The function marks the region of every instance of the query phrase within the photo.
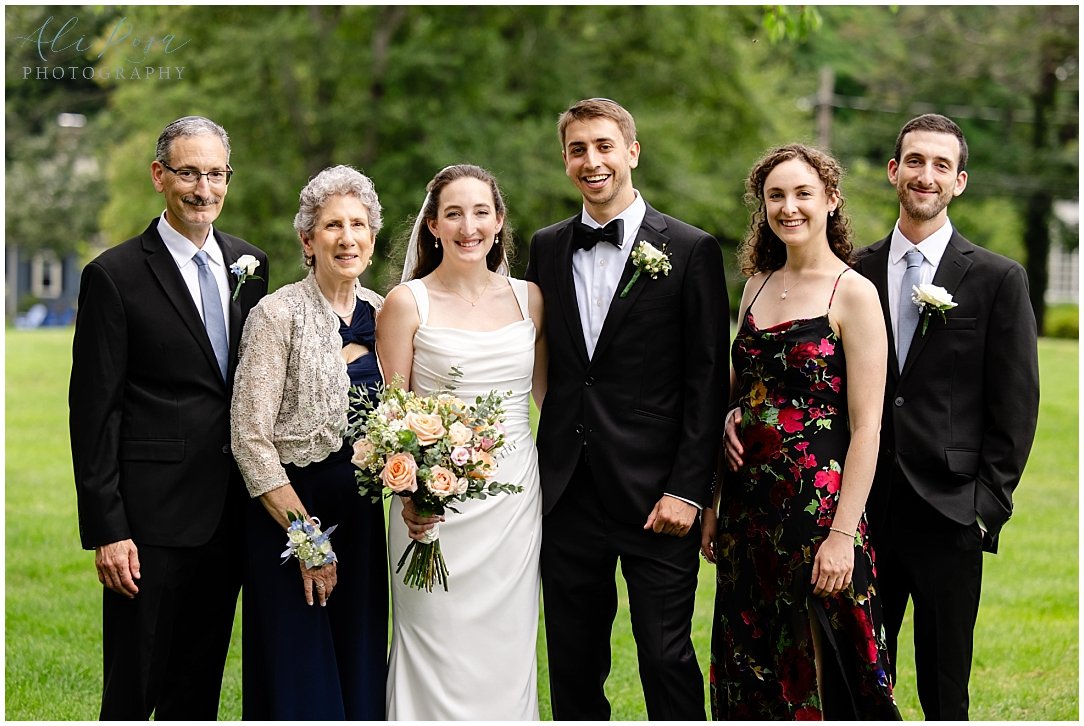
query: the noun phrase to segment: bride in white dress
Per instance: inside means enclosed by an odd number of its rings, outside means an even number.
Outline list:
[[[446,385],[453,365],[463,373],[454,383],[457,395],[467,401],[491,390],[513,393],[505,403],[506,446],[494,480],[522,485],[523,492],[460,503],[439,522],[439,539],[448,570],[448,590],[419,591],[402,584],[402,573],[392,573],[393,629],[387,685],[388,720],[538,720],[536,653],[540,585],[541,499],[536,451],[529,427],[529,395],[540,407],[546,381],[541,292],[535,284],[507,277],[505,207],[494,178],[480,166],[456,165],[444,169],[431,181],[409,245],[402,284],[389,293],[378,319],[376,345],[386,382],[399,373],[414,392],[426,395]],[[388,540],[393,568],[408,544],[433,526],[433,520],[418,517],[408,499],[392,498]]]

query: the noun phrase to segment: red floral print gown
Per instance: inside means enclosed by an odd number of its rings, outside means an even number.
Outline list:
[[[828,598],[813,595],[811,581],[814,557],[834,518],[849,439],[846,405],[846,369],[842,343],[824,316],[790,321],[760,331],[755,324],[751,305],[732,347],[742,414],[740,432],[745,454],[743,468],[724,477],[717,543],[717,591],[711,653],[710,692],[713,719],[817,720],[825,717],[820,692],[832,700],[828,718],[899,719],[887,673],[888,656],[876,588],[874,557],[863,516],[856,539],[853,583],[847,590]],[[823,654],[838,675],[818,689],[810,616],[821,622]]]

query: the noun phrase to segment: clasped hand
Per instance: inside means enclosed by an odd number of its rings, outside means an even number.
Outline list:
[[[697,517],[699,510],[693,505],[669,495],[663,495],[652,510],[643,528],[657,533],[680,537],[685,536],[690,530]]]
[[[418,512],[410,498],[404,496],[403,501],[402,517],[408,529],[409,537],[414,540],[421,541],[429,530],[433,529],[437,524],[445,520],[444,516],[438,515],[423,517]]]

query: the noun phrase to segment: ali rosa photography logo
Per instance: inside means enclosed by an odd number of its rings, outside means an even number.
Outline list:
[[[80,20],[76,15],[63,20],[50,15],[39,27],[24,35],[17,36],[12,40],[33,46],[36,57],[42,62],[21,66],[18,72],[23,80],[103,79],[128,80],[183,80],[185,69],[179,57],[172,57],[190,43],[190,39],[182,39],[171,33],[160,33],[141,28],[126,16],[119,19],[100,36],[88,38],[79,28]]]

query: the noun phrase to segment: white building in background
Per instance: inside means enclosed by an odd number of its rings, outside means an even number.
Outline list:
[[[1044,299],[1047,304],[1070,303],[1079,304],[1079,286],[1080,264],[1078,237],[1079,231],[1079,201],[1055,201],[1054,213],[1057,218],[1066,228],[1070,229],[1074,239],[1070,240],[1061,239],[1061,231],[1055,229],[1048,257],[1048,284]]]

